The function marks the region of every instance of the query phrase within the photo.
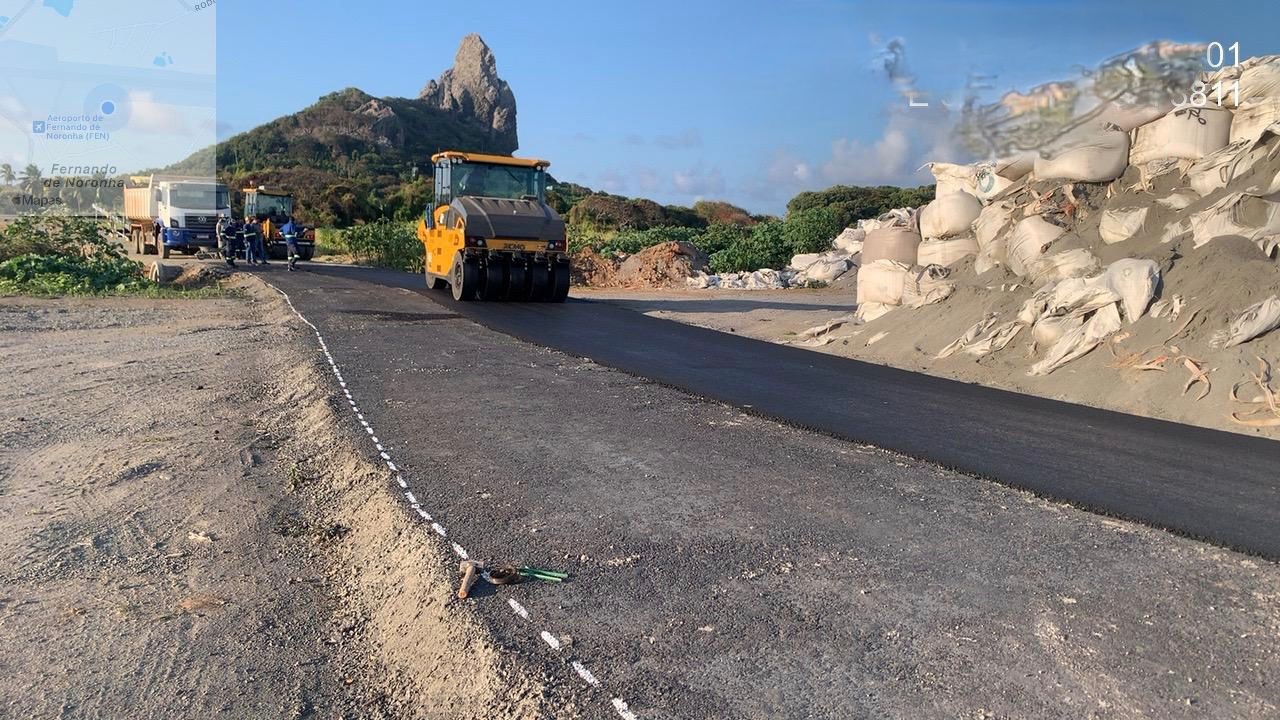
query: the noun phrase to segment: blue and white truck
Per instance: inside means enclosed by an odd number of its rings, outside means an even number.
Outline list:
[[[230,195],[227,187],[212,178],[168,175],[133,176],[124,191],[125,216],[137,254],[158,254],[167,259],[172,251],[192,253],[205,249],[216,249],[218,245],[217,228],[219,219],[231,217]]]

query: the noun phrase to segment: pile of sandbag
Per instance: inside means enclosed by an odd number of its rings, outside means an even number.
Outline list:
[[[919,215],[921,242],[917,248],[916,263],[922,266],[937,265],[949,267],[968,257],[978,253],[979,248],[971,227],[982,211],[982,204],[978,198],[966,192],[954,192],[939,196],[923,208]]]

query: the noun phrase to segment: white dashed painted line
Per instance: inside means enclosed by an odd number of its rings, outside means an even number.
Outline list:
[[[528,610],[522,606],[519,602],[514,599],[509,599],[508,603],[512,608],[515,613],[527,621],[530,618]]]
[[[315,332],[317,340],[352,410],[372,440],[389,469],[396,474],[395,479],[398,485],[405,490],[404,495],[407,502],[443,539],[448,537],[444,527],[433,520],[431,515],[421,507],[415,494],[408,490],[408,482],[399,474],[399,470],[381,444],[374,431],[360,411],[318,327],[305,318],[296,308],[287,294],[267,281],[267,284],[283,296],[286,302],[295,315]],[[599,680],[582,662],[575,660],[571,664],[574,671],[591,687],[598,688],[601,684]],[[639,720],[629,708],[628,704],[620,698],[614,697],[611,704],[623,720]],[[558,651],[563,647],[561,641],[549,631],[543,629],[538,636],[552,649]],[[508,604],[516,614],[526,620],[530,619],[530,612],[514,598],[508,598]],[[457,541],[450,541],[453,552],[464,560],[469,559],[468,553]]]
[[[599,680],[579,661],[574,661],[570,664],[580,677],[590,685],[597,688],[600,684]]]
[[[630,710],[626,702],[619,698],[613,698],[612,702],[615,709],[620,716],[625,720],[638,720],[637,716]]]

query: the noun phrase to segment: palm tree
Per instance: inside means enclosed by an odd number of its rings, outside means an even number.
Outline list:
[[[12,185],[16,177],[11,164],[5,163],[0,166],[0,180],[3,180],[5,186]]]
[[[42,173],[38,166],[34,164],[30,164],[23,170],[22,183],[23,189],[29,194],[33,196],[37,195],[42,186]]]

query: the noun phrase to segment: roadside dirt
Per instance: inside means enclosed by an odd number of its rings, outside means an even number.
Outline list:
[[[318,380],[314,354],[276,294],[252,282],[244,299],[170,301],[118,299],[0,300],[0,357],[12,384],[0,403],[0,550],[9,561],[0,566],[0,674],[7,678],[0,693],[1,717],[548,717],[541,679],[511,660],[452,593],[451,558],[393,501],[386,474],[361,453],[334,418],[331,394]]]

